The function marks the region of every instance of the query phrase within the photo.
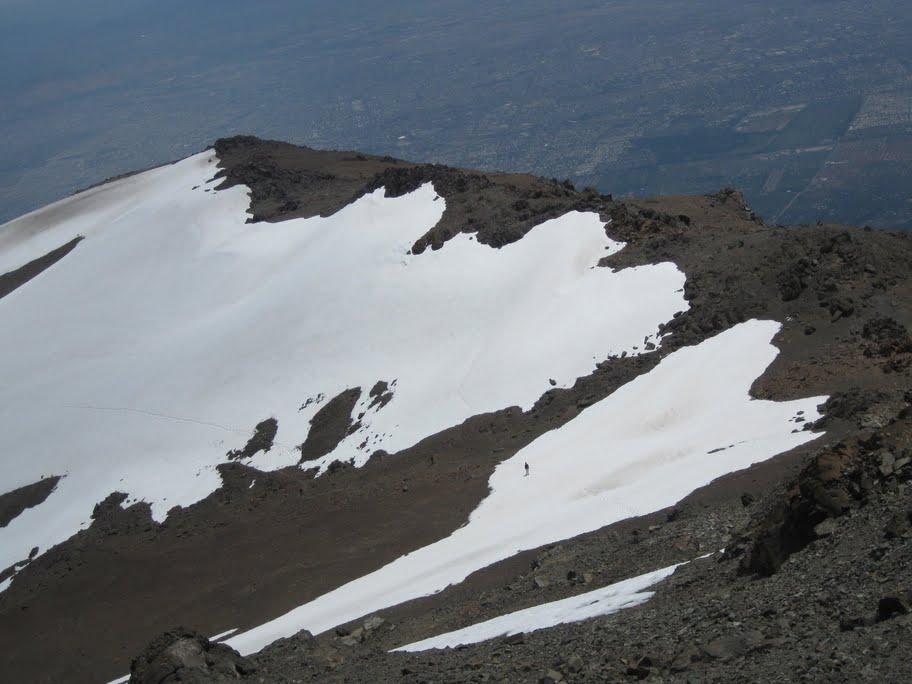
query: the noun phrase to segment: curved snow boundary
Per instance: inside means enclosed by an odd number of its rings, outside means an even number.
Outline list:
[[[499,637],[531,632],[619,612],[621,610],[643,604],[653,596],[654,592],[644,591],[668,577],[685,562],[640,575],[585,593],[564,599],[537,605],[393,649],[392,652],[415,652],[433,649],[454,648],[458,646],[478,643]]]
[[[627,518],[644,515],[675,504],[696,489],[725,474],[742,469],[819,437],[807,431],[795,431],[794,417],[802,410],[807,421],[815,420],[824,396],[780,403],[750,398],[750,387],[779,353],[771,341],[781,326],[773,321],[752,320],[734,327],[696,346],[676,350],[649,372],[632,380],[564,425],[541,436],[497,467],[490,479],[490,494],[471,515],[467,524],[448,537],[406,555],[372,573],[344,585],[265,624],[225,641],[244,654],[255,652],[274,641],[305,629],[317,634],[372,612],[437,592],[466,579],[471,573],[523,551],[583,534]],[[524,463],[531,466],[531,475],[524,478]]]
[[[155,520],[164,520],[170,507],[194,504],[222,485],[217,469],[229,450],[243,447],[256,424],[271,416],[279,422],[272,448],[244,462],[263,471],[296,464],[312,418],[323,404],[306,399],[361,387],[359,428],[316,464],[325,467],[334,459],[364,463],[375,449],[397,452],[475,415],[514,406],[530,407],[551,385],[568,386],[610,354],[632,353],[687,304],[683,297],[684,274],[670,263],[614,271],[595,267],[600,258],[623,247],[608,239],[597,214],[572,212],[537,226],[520,241],[495,250],[462,233],[439,250],[409,255],[410,246],[440,220],[446,204],[429,183],[402,197],[386,197],[380,188],[330,216],[246,225],[249,196],[243,186],[215,192],[216,155],[206,152],[176,163],[97,187],[5,225],[0,232],[0,272],[15,268],[82,234],[76,251],[0,300],[0,425],[5,450],[0,460],[0,491],[9,491],[49,474],[67,475],[45,503],[26,511],[0,531],[0,569],[25,558],[35,545],[43,552],[88,525],[94,505],[116,490],[130,495],[124,503],[149,502]],[[368,391],[381,379],[394,387],[391,401],[370,408]]]

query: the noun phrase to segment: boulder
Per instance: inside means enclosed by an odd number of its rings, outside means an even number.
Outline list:
[[[363,626],[364,630],[368,632],[376,629],[386,623],[385,619],[379,616],[375,615],[368,618],[364,621]]]
[[[224,644],[214,643],[199,633],[179,626],[155,638],[131,664],[130,684],[168,684],[179,682],[195,684],[209,684],[235,681],[254,672],[253,666],[235,650]]]

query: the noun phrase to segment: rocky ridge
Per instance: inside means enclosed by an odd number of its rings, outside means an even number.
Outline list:
[[[412,250],[439,249],[458,232],[469,232],[493,248],[516,241],[542,220],[573,210],[597,211],[626,248],[602,262],[611,269],[672,260],[686,273],[685,295],[691,307],[670,322],[658,347],[644,339],[645,356],[608,358],[570,389],[552,388],[526,413],[514,406],[469,420],[396,455],[377,452],[362,470],[339,464],[321,478],[298,468],[263,474],[235,461],[220,467],[224,486],[205,500],[155,523],[142,503],[123,509],[116,493],[98,505],[92,527],[23,566],[0,600],[4,640],[17,646],[6,670],[23,679],[86,681],[117,675],[151,635],[183,622],[212,635],[229,627],[249,627],[456,529],[483,496],[493,467],[539,435],[566,422],[676,349],[694,344],[748,318],[772,318],[784,324],[775,341],[782,353],[752,389],[755,397],[781,399],[825,393],[824,438],[700,489],[671,509],[519,555],[475,574],[463,584],[316,637],[304,633],[274,644],[229,674],[249,681],[719,681],[870,680],[905,672],[899,644],[909,635],[904,567],[908,567],[909,385],[912,241],[904,234],[835,226],[767,226],[732,189],[711,196],[620,200],[562,182],[517,174],[484,173],[351,153],[324,152],[240,136],[216,142],[224,188],[241,183],[251,188],[250,222],[332,214],[358,196],[382,187],[395,196],[430,181],[448,203],[442,222],[416,241]],[[537,603],[553,600],[724,548],[724,552],[680,568],[646,605],[614,615],[454,651],[387,655],[389,648]],[[189,632],[173,631],[136,661],[134,678],[142,682],[160,654],[192,681],[221,681],[217,663],[237,661],[224,650]],[[352,396],[339,396],[316,416],[301,459],[328,452],[349,427]],[[265,418],[231,454],[268,449],[276,428]],[[93,630],[70,629],[73,614]],[[137,618],[124,626],[114,616],[128,612]],[[103,606],[91,599],[103,590],[109,598]],[[215,567],[219,581],[197,575]],[[43,647],[49,638],[57,645],[53,656]],[[23,642],[22,633],[46,636]]]

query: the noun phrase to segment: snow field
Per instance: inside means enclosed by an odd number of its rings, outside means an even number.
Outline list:
[[[65,476],[45,502],[22,513],[0,532],[0,568],[24,559],[34,545],[42,552],[88,525],[94,505],[116,490],[150,504],[154,518],[162,521],[171,507],[191,505],[221,486],[217,469],[229,450],[243,447],[255,424],[270,416],[279,420],[274,448],[247,461],[263,471],[293,465],[321,401],[301,406],[321,393],[326,400],[350,387],[361,387],[363,407],[369,390],[379,380],[395,383],[393,399],[383,408],[368,410],[359,429],[316,465],[325,468],[334,459],[364,463],[376,448],[396,452],[476,414],[516,405],[528,408],[555,381],[566,387],[612,353],[630,352],[686,305],[681,292],[685,276],[670,263],[618,271],[594,267],[601,257],[623,246],[608,239],[597,215],[572,212],[536,227],[522,240],[497,251],[461,234],[439,250],[411,256],[409,246],[438,222],[446,206],[429,183],[401,198],[386,198],[380,189],[328,217],[246,225],[248,193],[244,187],[212,192],[217,159],[209,152],[81,193],[0,227],[0,272],[10,271],[82,234],[85,238],[71,254],[0,301],[0,429],[8,446],[0,463],[0,493],[51,475]]]
[[[621,581],[595,590],[560,600],[542,604],[514,612],[397,648],[392,651],[411,652],[449,648],[477,643],[499,637],[530,632],[610,614],[645,603],[655,592],[644,591],[672,574],[681,564],[676,564],[665,568]]]
[[[226,640],[243,654],[257,651],[270,643],[305,628],[315,634],[387,607],[435,593],[462,581],[475,571],[524,551],[583,534],[627,518],[647,514],[674,504],[698,488],[723,475],[744,468],[818,437],[812,432],[794,430],[793,417],[801,410],[808,422],[819,418],[818,408],[825,396],[778,403],[750,398],[750,386],[779,353],[770,341],[781,327],[776,322],[751,319],[695,346],[683,348],[666,357],[659,365],[588,408],[570,422],[543,435],[497,466],[489,481],[490,492],[463,526],[446,538],[408,554],[371,573],[346,584],[267,623]],[[530,464],[531,476],[523,476],[524,463]]]

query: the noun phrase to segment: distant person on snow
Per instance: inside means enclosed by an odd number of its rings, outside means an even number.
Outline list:
[[[526,462],[524,465],[525,470],[525,474],[524,476],[528,477],[530,473],[530,468],[528,463]]]

